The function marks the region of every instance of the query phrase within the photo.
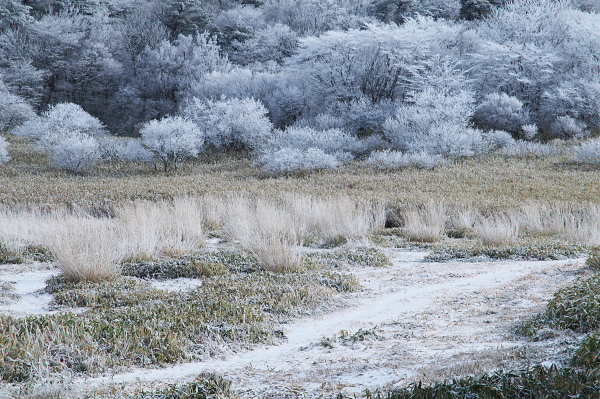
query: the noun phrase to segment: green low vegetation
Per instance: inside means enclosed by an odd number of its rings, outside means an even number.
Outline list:
[[[203,274],[202,286],[187,292],[169,292],[155,288],[147,281],[134,277],[127,277],[99,283],[82,282],[74,284],[56,277],[48,282],[48,289],[54,296],[53,305],[64,309],[84,307],[84,312],[66,312],[56,315],[32,316],[23,319],[0,315],[0,376],[4,382],[21,382],[31,380],[48,372],[57,374],[80,373],[91,375],[103,371],[131,366],[149,366],[203,359],[219,353],[221,347],[239,348],[274,342],[282,338],[277,322],[317,311],[323,307],[335,305],[336,294],[361,289],[354,276],[325,271],[279,274],[247,268],[251,258],[240,255],[227,264],[239,270],[231,271],[220,263],[204,263],[204,269],[221,271],[209,277]],[[166,262],[175,266],[174,271],[165,266],[160,276],[176,277],[180,275],[178,262]],[[133,274],[135,269],[130,265]]]

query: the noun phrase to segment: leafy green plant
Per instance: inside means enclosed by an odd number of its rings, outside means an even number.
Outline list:
[[[381,399],[496,399],[500,398],[523,399],[542,398],[546,399],[579,398],[591,398],[600,396],[600,383],[597,377],[597,373],[591,370],[581,370],[569,368],[560,369],[554,365],[550,367],[537,366],[530,369],[517,372],[500,372],[479,377],[468,377],[427,386],[423,386],[420,382],[407,388],[395,390],[384,395],[379,393],[371,397]]]
[[[600,333],[596,332],[587,336],[580,345],[572,359],[572,364],[577,367],[581,367],[590,370],[594,369],[598,371],[600,366]]]
[[[219,397],[229,397],[231,394],[231,382],[218,375],[212,374],[200,375],[195,381],[182,385],[171,385],[163,389],[151,392],[147,392],[143,391],[136,395],[134,399],[207,399],[219,394]]]
[[[540,315],[519,327],[519,331],[527,335],[532,335],[542,327],[547,326],[554,328],[567,329],[585,333],[596,329],[600,327],[600,276],[595,276],[581,281],[570,287],[565,288],[557,292],[549,302],[544,312]]]
[[[309,269],[334,268],[342,268],[350,266],[377,267],[385,267],[391,265],[390,259],[382,252],[374,248],[358,248],[360,249],[349,251],[339,251],[311,253],[305,255],[303,259],[303,264]]]
[[[591,253],[586,260],[585,265],[589,268],[595,271],[600,271],[600,251],[596,250]]]
[[[481,245],[472,241],[465,241],[457,243],[452,243],[444,242],[425,247],[433,252],[425,257],[425,261],[438,262],[443,262],[457,260],[470,260],[477,259],[500,260],[504,259],[519,260],[555,260],[573,258],[580,256],[586,252],[586,248],[582,245],[551,240],[521,240],[513,244],[498,246],[491,246]]]

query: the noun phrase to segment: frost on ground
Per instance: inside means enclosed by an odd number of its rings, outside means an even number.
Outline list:
[[[533,343],[513,335],[515,325],[540,311],[555,291],[575,279],[581,272],[583,260],[473,263],[420,263],[423,253],[393,251],[389,253],[394,265],[388,268],[364,268],[351,270],[365,287],[364,292],[347,296],[348,307],[319,317],[299,320],[282,326],[287,339],[283,344],[199,363],[191,363],[153,370],[140,369],[127,373],[86,380],[82,385],[99,388],[114,384],[134,389],[141,387],[149,388],[166,383],[183,383],[194,379],[201,373],[216,373],[232,381],[236,396],[257,398],[284,397],[319,397],[342,392],[346,394],[361,393],[366,389],[399,387],[418,380],[437,381],[453,377],[519,367],[541,362],[562,362],[569,347],[577,343],[580,338],[573,334],[555,334]]]
[[[49,304],[52,298],[50,294],[44,292],[43,290],[46,286],[46,280],[60,272],[56,269],[48,269],[47,265],[41,264],[30,264],[25,271],[21,266],[3,267],[5,268],[0,270],[0,282],[10,283],[12,287],[10,299],[4,301],[0,301],[0,315],[7,315],[19,317],[38,314],[46,314],[50,313]]]

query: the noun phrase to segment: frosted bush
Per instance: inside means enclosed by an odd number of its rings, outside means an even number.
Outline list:
[[[181,163],[190,157],[197,157],[204,142],[204,136],[202,132],[195,123],[181,117],[167,117],[161,120],[153,120],[146,124],[140,131],[142,143],[147,149],[153,153],[155,161],[162,163],[165,173],[172,169],[177,169]]]
[[[339,167],[340,163],[335,156],[326,153],[322,150],[318,148],[309,148],[305,150],[285,147],[271,152],[265,152],[256,160],[256,165],[262,166],[263,170],[268,174],[272,176],[283,175],[287,175],[305,172],[310,172],[325,169],[335,169]]]
[[[85,133],[75,132],[65,135],[61,135],[55,139],[55,144],[52,145],[51,152],[52,161],[54,166],[74,172],[79,172],[95,165],[102,157],[103,153],[97,138]]]
[[[256,32],[253,37],[240,43],[235,41],[236,50],[232,55],[231,60],[240,64],[246,65],[258,62],[276,61],[278,63],[282,63],[284,59],[291,56],[298,43],[297,35],[286,25],[278,24],[267,27]]]
[[[108,160],[116,161],[133,162],[139,161],[142,162],[152,162],[154,154],[143,145],[141,139],[126,139],[116,138],[112,138],[107,138],[101,141],[101,145],[104,153],[104,157]]]
[[[509,146],[514,145],[516,141],[511,134],[505,131],[501,130],[492,130],[483,134],[483,138],[485,142],[487,142],[490,149],[500,148]]]
[[[7,149],[8,143],[5,139],[5,138],[0,136],[0,164],[8,162],[11,159],[8,153]]]
[[[600,139],[593,139],[583,143],[575,150],[575,154],[573,160],[576,162],[586,163],[593,164],[600,164]]]
[[[330,154],[342,151],[347,152],[353,152],[359,149],[360,143],[358,139],[339,128],[335,128],[326,130],[319,130],[309,127],[296,127],[292,126],[284,131],[277,131],[269,141],[268,146],[272,148],[292,148],[305,151],[311,148],[317,148],[328,154]]]
[[[551,136],[555,138],[567,139],[574,138],[581,138],[585,136],[584,130],[586,126],[582,123],[577,121],[569,116],[558,116],[553,122],[550,127]]]
[[[491,129],[504,130],[513,133],[518,133],[523,125],[529,123],[529,116],[527,110],[523,108],[522,102],[516,97],[507,95],[506,93],[491,93],[484,97],[483,101],[476,107],[473,117],[475,123],[481,128],[485,130],[493,130]]]
[[[521,128],[524,139],[528,140],[532,140],[538,133],[539,130],[537,125],[535,124],[526,124],[528,125],[523,125]]]
[[[561,83],[558,87],[548,88],[541,97],[540,112],[540,124],[544,131],[549,128],[553,131],[552,125],[559,115],[567,115],[576,120],[585,123],[591,131],[600,130],[600,81],[597,76],[589,78],[581,78],[577,80],[568,80]],[[560,125],[557,124],[556,128],[560,131]]]
[[[46,141],[56,139],[60,141],[62,136],[72,132],[76,132],[93,136],[100,136],[105,135],[104,127],[100,121],[85,111],[81,106],[71,103],[59,103],[49,109],[40,116],[36,118],[26,122],[21,126],[16,129],[13,133],[27,137],[39,139]]]
[[[378,169],[388,170],[399,169],[409,167],[414,167],[428,169],[432,169],[444,162],[444,157],[440,155],[432,155],[426,152],[412,153],[403,153],[399,151],[384,150],[384,151],[374,151],[365,162],[369,165],[371,165]]]
[[[71,103],[58,103],[40,116],[26,122],[14,130],[15,134],[37,139],[42,149],[50,154],[53,164],[58,167],[75,172],[79,172],[95,165],[104,156],[98,138],[104,138],[106,133],[102,124],[99,120],[86,112],[79,105]]]
[[[547,144],[532,142],[522,140],[518,140],[514,143],[501,149],[501,154],[511,157],[523,157],[528,156],[547,157],[559,155],[560,151],[554,146]]]
[[[261,102],[252,98],[238,99],[230,99],[218,101],[204,101],[198,98],[194,98],[182,109],[181,114],[185,117],[196,123],[205,134],[205,140],[217,148],[231,148],[254,149],[266,143],[272,132],[272,125],[267,116],[267,110]]]

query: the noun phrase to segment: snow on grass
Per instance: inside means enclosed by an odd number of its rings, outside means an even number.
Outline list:
[[[476,374],[537,359],[544,360],[549,357],[560,362],[560,347],[566,339],[549,340],[536,346],[515,338],[511,333],[515,323],[538,311],[559,287],[573,280],[583,264],[582,260],[558,261],[511,261],[487,263],[418,263],[427,253],[394,252],[393,266],[385,268],[363,268],[351,270],[367,290],[357,294],[346,294],[348,306],[329,314],[299,320],[281,326],[287,340],[283,343],[204,362],[183,364],[156,370],[138,369],[132,372],[88,380],[86,385],[125,384],[136,382],[150,386],[157,383],[190,381],[203,372],[217,373],[233,381],[233,386],[240,397],[266,397],[292,391],[311,397],[343,391],[347,394],[359,394],[368,388],[401,386],[419,379],[439,380],[466,372]],[[566,337],[575,342],[578,337]]]

